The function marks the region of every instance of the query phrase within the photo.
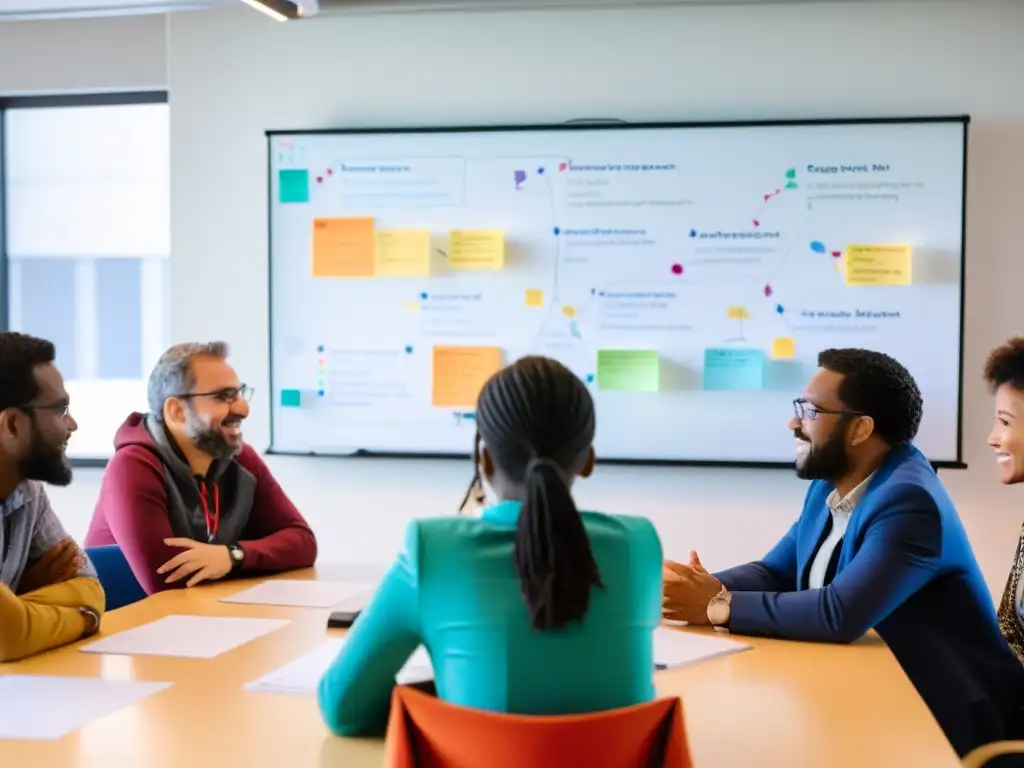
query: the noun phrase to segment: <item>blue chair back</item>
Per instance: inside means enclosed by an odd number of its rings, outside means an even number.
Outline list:
[[[97,572],[99,580],[106,594],[106,611],[115,610],[145,598],[146,594],[137,580],[119,546],[115,545],[86,548],[86,553],[92,562]]]

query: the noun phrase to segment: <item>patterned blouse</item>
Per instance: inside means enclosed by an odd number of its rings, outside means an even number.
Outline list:
[[[1024,663],[1024,616],[1021,615],[1024,592],[1024,527],[1021,532],[1013,563],[998,611],[998,617],[1000,628],[1011,648],[1020,660]]]

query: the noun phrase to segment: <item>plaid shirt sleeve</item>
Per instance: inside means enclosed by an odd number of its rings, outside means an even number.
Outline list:
[[[26,484],[26,506],[32,511],[34,519],[32,535],[29,552],[29,562],[36,561],[51,548],[68,536],[50,503],[43,484],[36,482],[30,482]],[[83,549],[84,563],[77,576],[97,578],[96,571]]]

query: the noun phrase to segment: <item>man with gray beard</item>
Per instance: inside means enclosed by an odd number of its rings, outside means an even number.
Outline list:
[[[86,540],[86,546],[118,544],[146,594],[220,579],[234,573],[270,573],[312,566],[318,549],[313,532],[253,448],[243,442],[241,424],[248,415],[251,391],[227,362],[228,348],[222,341],[205,344],[192,343],[173,346],[161,356],[148,380],[149,414],[132,413],[115,435],[115,455],[108,464]]]

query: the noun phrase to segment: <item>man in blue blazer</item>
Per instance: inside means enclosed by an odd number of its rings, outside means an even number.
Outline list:
[[[1024,736],[1024,671],[999,631],[994,605],[955,507],[927,459],[911,443],[920,425],[922,401],[917,384],[906,369],[888,355],[861,349],[832,349],[819,355],[819,370],[795,405],[796,414],[789,424],[796,439],[797,475],[812,480],[800,518],[764,559],[715,574],[707,573],[694,552],[689,564],[665,563],[664,612],[666,618],[722,627],[734,633],[823,642],[851,643],[873,628],[882,636],[960,756],[983,743]]]

